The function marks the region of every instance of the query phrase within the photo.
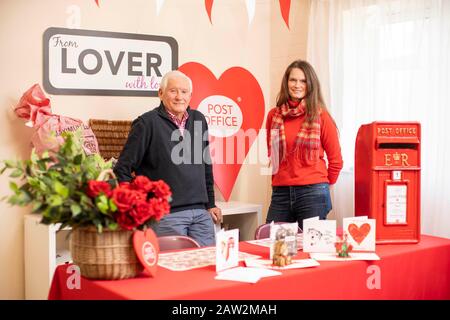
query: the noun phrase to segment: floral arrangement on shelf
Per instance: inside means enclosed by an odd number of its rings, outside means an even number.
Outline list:
[[[138,176],[130,183],[119,183],[113,173],[111,161],[106,161],[98,154],[86,155],[84,151],[80,131],[63,133],[64,142],[56,152],[46,151],[39,155],[32,149],[30,160],[2,161],[3,166],[0,170],[1,175],[8,169],[11,178],[20,179],[20,185],[14,181],[10,181],[10,188],[15,194],[5,197],[10,204],[22,206],[31,205],[33,213],[42,213],[41,223],[48,224],[61,224],[60,229],[67,226],[76,227],[95,226],[100,234],[106,228],[112,230],[120,228],[127,230],[142,229],[159,220],[170,211],[171,192],[169,187],[163,180],[153,181],[144,176]]]

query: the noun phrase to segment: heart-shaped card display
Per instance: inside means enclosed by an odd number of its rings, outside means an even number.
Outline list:
[[[360,244],[362,243],[369,233],[371,229],[370,225],[367,223],[363,223],[359,228],[356,224],[352,223],[348,225],[348,232],[357,243]]]
[[[153,278],[156,274],[157,266],[159,251],[159,243],[156,235],[152,229],[149,228],[144,231],[136,230],[133,235],[133,243],[135,252],[139,260],[144,267],[149,273]]]
[[[208,124],[210,139],[211,156],[213,164],[214,180],[226,202],[230,197],[231,193],[241,167],[253,143],[256,139],[263,123],[265,108],[264,97],[260,85],[254,76],[244,68],[238,67],[233,67],[227,70],[217,79],[213,73],[205,66],[199,63],[189,62],[180,66],[179,70],[187,75],[193,82],[193,91],[190,105],[204,114]]]

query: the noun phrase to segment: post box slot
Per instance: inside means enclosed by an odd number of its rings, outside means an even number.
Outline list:
[[[420,142],[418,138],[416,137],[377,137],[376,141],[376,145],[377,149],[412,149],[417,150],[418,146]]]
[[[378,149],[417,149],[418,144],[410,143],[379,143],[378,145]]]

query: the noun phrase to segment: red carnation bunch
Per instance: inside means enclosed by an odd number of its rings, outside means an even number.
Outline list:
[[[110,211],[114,212],[113,218],[121,228],[131,230],[158,221],[170,211],[170,207],[169,203],[171,195],[170,187],[163,180],[153,181],[144,176],[138,176],[131,182],[119,183],[113,190],[109,183],[104,181],[89,181],[86,192],[88,196],[94,199],[97,206],[101,211]]]

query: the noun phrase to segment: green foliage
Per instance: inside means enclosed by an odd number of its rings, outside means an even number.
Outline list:
[[[100,233],[103,228],[118,228],[112,215],[117,209],[114,203],[104,196],[100,196],[94,201],[86,195],[87,181],[96,180],[101,172],[111,168],[111,161],[105,162],[99,154],[86,156],[82,148],[81,131],[75,132],[66,132],[62,134],[65,141],[61,146],[58,152],[54,153],[45,152],[39,156],[33,149],[29,160],[13,161],[9,160],[1,161],[0,174],[10,171],[9,177],[19,182],[11,181],[9,186],[13,193],[5,198],[11,205],[26,206],[30,205],[33,213],[41,213],[43,217],[41,222],[47,224],[62,223],[61,227],[70,226],[82,226],[95,225]]]

